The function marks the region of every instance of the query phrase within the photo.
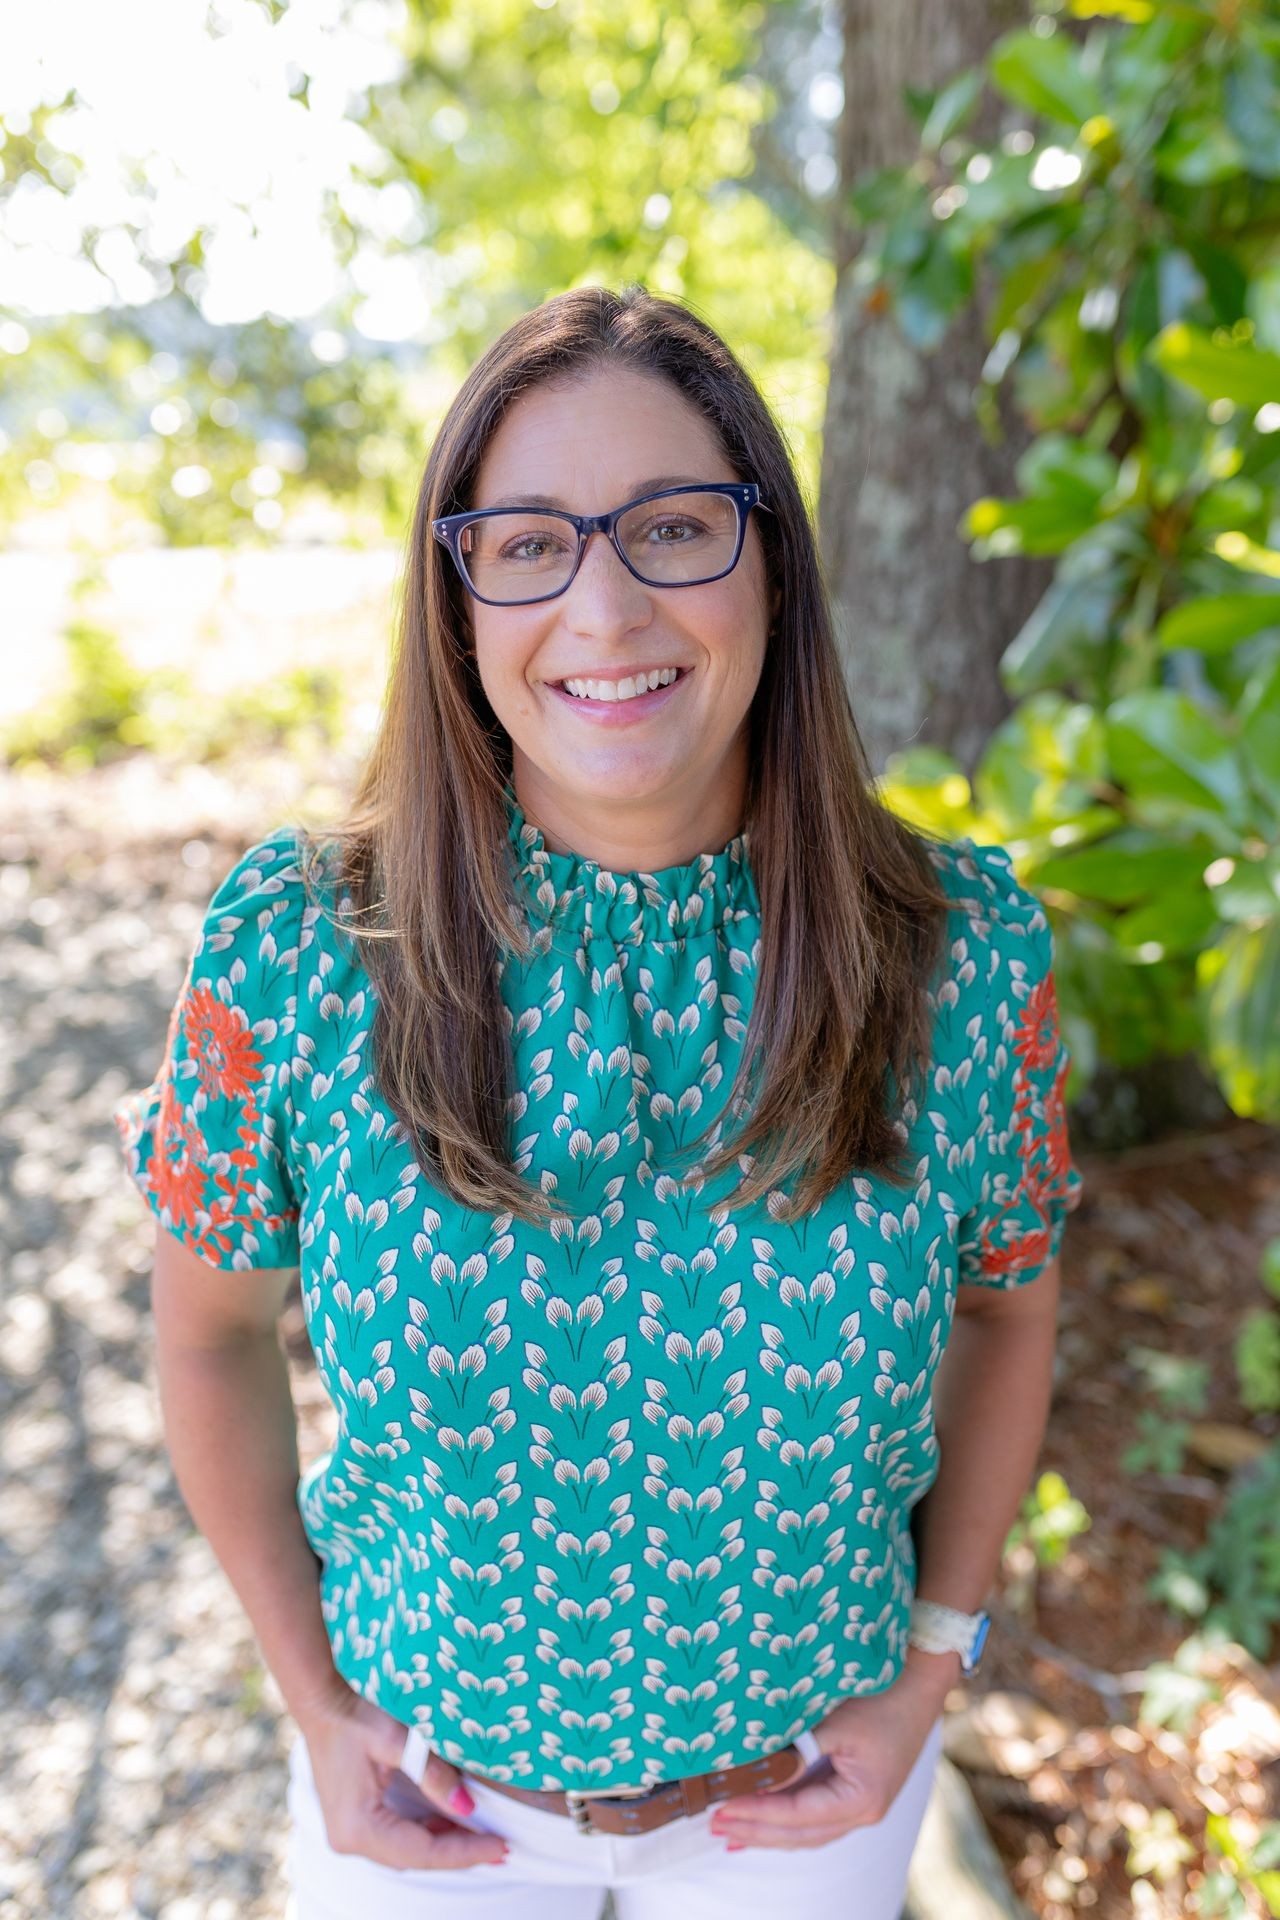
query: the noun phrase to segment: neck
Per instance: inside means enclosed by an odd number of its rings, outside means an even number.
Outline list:
[[[743,828],[746,790],[745,748],[697,785],[682,785],[642,799],[621,801],[562,788],[517,752],[513,755],[512,788],[527,820],[538,827],[549,851],[588,858],[610,873],[658,872],[668,867],[689,864],[705,853],[720,853]]]

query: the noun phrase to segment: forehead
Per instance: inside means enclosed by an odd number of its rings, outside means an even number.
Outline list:
[[[573,381],[535,388],[514,402],[490,440],[475,479],[473,507],[491,506],[511,490],[562,499],[567,506],[600,510],[646,488],[650,481],[734,480],[713,428],[673,385],[662,379],[628,369],[601,369]]]

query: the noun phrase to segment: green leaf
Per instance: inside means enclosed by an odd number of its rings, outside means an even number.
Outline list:
[[[963,71],[946,84],[938,93],[929,112],[920,135],[920,144],[924,151],[935,153],[947,139],[952,137],[967,124],[981,95],[984,82],[981,68],[973,67]]]
[[[1057,575],[1000,658],[999,671],[1004,684],[1015,695],[1078,678],[1088,656],[1106,645],[1113,631],[1124,577],[1118,570],[1107,570],[1082,578]]]
[[[1280,811],[1280,653],[1248,681],[1239,708],[1241,752],[1259,792],[1268,796],[1276,808]]]
[[[1274,65],[1259,48],[1242,48],[1225,77],[1225,118],[1245,154],[1248,172],[1264,178],[1280,178],[1280,97]]]
[[[1096,505],[1058,495],[1018,500],[986,496],[972,502],[959,522],[961,537],[988,544],[998,553],[1059,554],[1092,529],[1096,521]]]
[[[955,251],[946,235],[938,233],[923,257],[903,279],[897,295],[897,310],[903,330],[909,340],[923,351],[929,351],[940,344],[956,315],[969,299],[972,291],[972,268],[968,259]]]
[[[1096,509],[1098,502],[1115,486],[1120,464],[1111,452],[1060,433],[1047,433],[1039,436],[1019,457],[1015,469],[1019,486],[1028,494],[1055,495],[1079,508]]]
[[[1064,34],[1039,35],[1026,30],[1016,30],[998,39],[987,64],[993,81],[1007,99],[1046,116],[1049,120],[1079,128],[1086,120],[1105,111],[1105,103],[1095,80],[1085,71],[1076,45]]]
[[[1280,593],[1204,596],[1183,602],[1164,615],[1155,629],[1157,642],[1164,649],[1191,648],[1204,653],[1226,653],[1242,640],[1273,627],[1280,627]]]
[[[1158,897],[1119,917],[1114,926],[1114,936],[1122,949],[1131,952],[1150,945],[1158,946],[1166,955],[1197,953],[1218,923],[1219,918],[1211,892],[1199,877],[1167,889]]]
[[[1157,173],[1188,186],[1210,185],[1243,173],[1247,165],[1246,154],[1229,129],[1209,114],[1197,117],[1187,113],[1172,120],[1154,151],[1153,159]]]
[[[1117,906],[1130,906],[1196,880],[1203,886],[1204,869],[1214,854],[1194,845],[1180,845],[1142,829],[1128,828],[1086,849],[1052,855],[1036,869],[1037,886],[1066,890],[1086,898]]]
[[[1226,922],[1254,922],[1271,917],[1280,907],[1280,848],[1272,848],[1261,858],[1240,858],[1233,863],[1230,873],[1211,887],[1218,918]]]
[[[1201,953],[1198,974],[1202,982],[1207,981],[1206,1010],[1209,1058],[1227,1100],[1237,1114],[1270,1122],[1280,1121],[1280,917],[1256,927],[1234,926],[1216,946]]]
[[[1108,751],[1115,777],[1128,791],[1139,814],[1145,809],[1152,824],[1159,824],[1184,807],[1211,817],[1223,815],[1246,831],[1251,819],[1245,781],[1236,750],[1210,717],[1183,693],[1162,688],[1136,691],[1113,702],[1106,715]]]
[[[1280,397],[1280,356],[1245,342],[1233,343],[1182,322],[1176,322],[1157,335],[1146,350],[1147,356],[1166,374],[1211,400],[1226,398],[1253,411]]]

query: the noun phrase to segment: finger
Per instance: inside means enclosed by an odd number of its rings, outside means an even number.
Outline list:
[[[428,1758],[421,1782],[421,1790],[426,1797],[448,1811],[452,1816],[467,1818],[475,1812],[474,1800],[467,1787],[462,1773],[433,1751]]]
[[[442,1869],[468,1867],[487,1863],[496,1864],[506,1858],[507,1844],[500,1834],[476,1832],[454,1825],[437,1832],[429,1832],[420,1822],[402,1818],[383,1806],[370,1811],[367,1842],[358,1839],[353,1850],[396,1869]]]
[[[849,1782],[833,1775],[824,1780],[768,1794],[737,1795],[717,1808],[712,1824],[714,1829],[735,1837],[739,1828],[749,1824],[759,1827],[798,1828],[846,1822],[848,1815],[862,1797]]]
[[[790,1777],[782,1782],[768,1785],[759,1790],[766,1793],[775,1793],[785,1791],[800,1781],[806,1773],[824,1757],[824,1751],[817,1732],[813,1729],[807,1729],[798,1734],[792,1743],[798,1754],[798,1764]]]
[[[786,1850],[815,1847],[827,1844],[865,1822],[845,1821],[838,1824],[791,1829],[775,1827],[750,1830],[734,1835],[731,1843],[734,1848],[765,1848],[775,1850]]]
[[[466,1818],[475,1812],[475,1804],[461,1773],[433,1750],[419,1728],[412,1726],[404,1737],[401,1753],[394,1762],[428,1800],[448,1811],[452,1816]]]

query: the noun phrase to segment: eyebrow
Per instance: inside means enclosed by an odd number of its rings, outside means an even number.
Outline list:
[[[656,475],[637,482],[625,496],[626,502],[668,487],[711,484],[697,476],[686,474]],[[504,495],[490,503],[490,508],[518,506],[537,506],[571,511],[567,502],[556,496],[538,493],[519,492]]]

